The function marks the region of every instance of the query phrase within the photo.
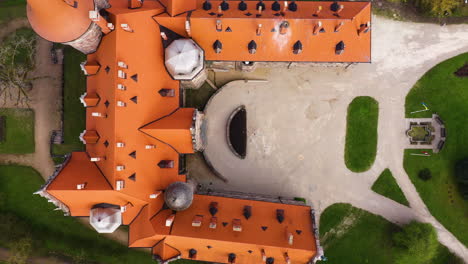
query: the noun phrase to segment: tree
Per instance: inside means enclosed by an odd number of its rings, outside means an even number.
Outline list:
[[[426,181],[432,178],[431,171],[427,168],[425,168],[420,171],[419,170],[418,177],[421,179],[425,181]]]
[[[5,41],[0,47],[0,95],[4,105],[8,102],[13,102],[14,105],[27,105],[29,101],[27,93],[32,87],[32,81],[35,78],[31,78],[27,75],[33,67],[34,62],[33,57],[35,49],[35,35],[26,31],[21,31],[15,34]]]
[[[468,200],[468,158],[463,158],[465,159],[460,160],[455,164],[455,168],[454,173],[455,171],[455,177],[458,184],[459,190],[461,193],[462,197],[466,200]]]
[[[415,5],[418,7],[434,16],[441,17],[445,16],[450,15],[455,8],[460,4],[460,0],[415,0]]]
[[[431,261],[435,256],[437,252],[439,244],[438,244],[436,231],[430,224],[413,221],[402,228],[402,231],[394,234],[393,239],[396,247],[395,260],[395,264],[424,264],[431,263]]]

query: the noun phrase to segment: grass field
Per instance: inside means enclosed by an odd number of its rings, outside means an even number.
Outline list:
[[[404,205],[409,206],[409,204],[406,198],[389,169],[385,169],[374,183],[371,189],[375,192]]]
[[[378,115],[379,108],[376,100],[370,97],[365,96],[355,97],[348,107],[347,122],[345,153],[345,161],[347,168],[354,172],[363,172],[369,169],[372,165],[375,159],[377,148],[377,137]]]
[[[85,55],[69,46],[64,46],[64,85],[63,89],[64,101],[64,132],[64,144],[60,145],[54,145],[53,150],[54,154],[65,154],[74,151],[80,151],[84,150],[84,146],[79,139],[79,135],[85,128],[85,121],[86,119],[84,106],[80,102],[79,98],[86,90],[86,78],[80,68],[80,63],[86,60],[86,56]]]
[[[1,24],[13,19],[22,17],[26,17],[26,0],[2,0],[4,1],[0,1],[0,24]]]
[[[63,257],[75,263],[107,263],[120,264],[135,263],[144,264],[155,263],[149,253],[130,249],[125,246],[104,237],[93,230],[88,228],[72,217],[64,217],[62,212],[53,211],[54,206],[45,199],[32,193],[37,191],[44,182],[39,174],[33,168],[20,166],[0,166],[0,178],[2,182],[0,186],[0,233],[0,247],[8,247],[13,242],[25,237],[32,238],[33,255],[42,256],[56,256]],[[179,261],[178,264],[193,263],[189,261]]]
[[[0,116],[6,116],[6,130],[5,141],[0,143],[0,153],[15,154],[35,153],[34,128],[34,111],[30,109],[14,108],[0,108]]]
[[[366,211],[353,207],[348,204],[334,204],[326,209],[321,215],[320,224],[320,231],[322,244],[328,261],[318,263],[343,264],[359,264],[363,263],[376,264],[394,264],[394,247],[392,239],[393,233],[400,231],[400,227],[389,222],[383,218],[372,214]],[[440,246],[437,257],[429,264],[463,264],[460,260],[452,254],[445,247]]]
[[[421,157],[408,155],[415,150],[405,150],[404,165],[405,169],[431,213],[435,217],[466,246],[468,246],[468,201],[462,199],[457,189],[453,173],[454,165],[456,161],[468,156],[468,129],[467,125],[468,107],[468,78],[458,78],[452,73],[468,62],[468,52],[441,63],[426,73],[415,85],[406,97],[406,117],[430,117],[433,112],[437,112],[445,123],[447,134],[446,144],[441,152],[437,154],[433,154],[429,157]],[[432,173],[432,179],[425,181],[418,178],[418,171],[428,167]],[[421,102],[425,102],[432,111],[410,114],[410,112],[421,108]]]

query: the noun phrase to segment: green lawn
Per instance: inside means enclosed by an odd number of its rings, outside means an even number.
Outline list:
[[[34,128],[34,111],[30,109],[16,108],[0,108],[0,116],[6,116],[6,130],[5,141],[0,143],[0,153],[15,154],[35,153]]]
[[[150,253],[130,249],[123,245],[108,239],[82,224],[72,217],[64,217],[62,211],[53,211],[54,206],[45,199],[32,193],[38,190],[44,182],[37,171],[29,167],[19,166],[0,166],[0,178],[2,183],[0,187],[0,240],[0,247],[9,247],[11,243],[26,237],[32,238],[33,255],[42,256],[57,256],[70,259],[75,263],[109,263],[118,264],[137,263],[141,264],[148,263],[154,263]],[[194,263],[187,261],[180,261],[179,264]]]
[[[378,115],[379,108],[376,100],[367,96],[361,96],[355,98],[348,107],[347,122],[345,153],[345,161],[347,168],[354,172],[363,172],[368,170],[374,162],[377,149],[377,137]]]
[[[86,60],[86,56],[85,55],[69,46],[64,46],[64,85],[63,89],[64,101],[64,132],[64,144],[60,145],[54,145],[53,150],[55,154],[65,154],[74,151],[80,151],[84,150],[84,144],[79,139],[79,135],[85,128],[85,123],[86,117],[85,112],[85,108],[80,102],[79,98],[86,90],[86,78],[80,68],[80,63]]]
[[[468,61],[468,52],[441,63],[430,70],[418,81],[406,97],[406,117],[430,117],[433,112],[437,112],[445,123],[447,135],[446,143],[442,151],[429,157],[415,156],[408,155],[413,152],[420,153],[420,151],[410,150],[405,150],[404,166],[406,171],[431,213],[435,217],[466,246],[468,246],[468,201],[463,200],[458,192],[453,173],[454,164],[458,160],[468,156],[468,129],[467,125],[468,117],[468,78],[457,78],[453,73]],[[418,178],[418,171],[428,167],[432,173],[432,179],[425,181]],[[421,109],[421,102],[425,102],[432,111],[410,114],[411,111]]]
[[[0,1],[0,24],[7,22],[13,19],[22,17],[26,17],[26,0],[3,0],[5,1]]]
[[[385,169],[374,183],[371,189],[375,192],[404,205],[409,206],[409,204],[406,198],[389,169]]]
[[[319,263],[328,264],[362,264],[366,263],[375,264],[393,264],[395,250],[392,240],[392,234],[401,230],[398,226],[389,222],[383,218],[370,213],[347,204],[334,204],[326,209],[321,215],[320,226],[321,241],[328,261]],[[444,247],[440,246],[438,254],[430,264],[461,264],[462,262]]]

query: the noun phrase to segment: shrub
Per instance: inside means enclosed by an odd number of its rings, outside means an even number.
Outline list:
[[[458,161],[455,166],[455,174],[456,180],[458,184],[459,190],[462,196],[465,200],[468,200],[468,158],[464,158],[464,159]]]
[[[414,221],[403,227],[402,231],[394,234],[393,236],[393,240],[397,248],[395,256],[395,264],[421,264],[432,263],[433,258],[436,256],[438,248],[437,234],[433,226],[429,224]]]
[[[423,168],[425,169],[420,170],[418,174],[418,177],[422,180],[427,181],[432,178],[431,171],[427,168]]]

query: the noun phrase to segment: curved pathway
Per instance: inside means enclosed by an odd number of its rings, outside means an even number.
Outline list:
[[[441,27],[437,25],[399,22],[373,16],[372,63],[354,65],[348,68],[322,67],[316,65],[293,67],[289,70],[284,67],[273,67],[267,77],[269,83],[247,83],[240,81],[229,83],[213,97],[206,109],[207,131],[208,142],[205,154],[216,170],[229,180],[227,184],[215,180],[210,188],[288,196],[295,195],[304,197],[311,201],[319,213],[333,203],[345,202],[380,215],[397,224],[403,224],[415,219],[433,224],[437,229],[440,241],[468,263],[468,250],[430,214],[403,168],[403,151],[406,145],[404,104],[407,93],[423,74],[438,63],[461,53],[468,52],[468,25],[458,25]],[[351,173],[344,164],[344,149],[347,106],[355,96],[368,95],[379,101],[378,153],[373,167],[365,173]],[[225,129],[227,117],[240,104],[246,105],[248,124],[248,154],[245,160],[236,159],[226,145]],[[371,191],[370,187],[385,168],[389,167],[410,203],[410,209]]]

